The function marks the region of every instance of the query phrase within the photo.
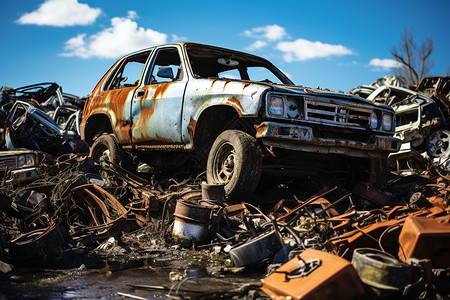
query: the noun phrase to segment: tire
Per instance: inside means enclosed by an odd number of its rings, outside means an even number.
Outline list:
[[[427,152],[428,154],[432,159],[437,158],[443,156],[448,157],[450,154],[450,131],[446,130],[438,130],[430,135],[427,141]]]
[[[207,164],[207,179],[209,184],[225,184],[225,193],[230,201],[235,202],[248,200],[246,198],[251,196],[255,190],[261,176],[262,162],[262,153],[255,138],[242,131],[236,130],[227,130],[220,134],[214,142],[209,153]]]
[[[96,139],[93,144],[90,150],[90,155],[95,163],[99,163],[102,157],[109,160],[115,164],[121,165],[121,150],[114,135],[110,134],[104,134]]]

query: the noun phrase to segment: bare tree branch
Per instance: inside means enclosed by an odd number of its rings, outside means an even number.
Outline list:
[[[412,27],[409,32],[405,27],[405,29],[401,36],[401,42],[398,48],[394,47],[390,51],[395,60],[401,63],[403,67],[398,69],[397,73],[400,77],[404,78],[409,85],[417,85],[423,77],[427,76],[433,65],[433,61],[430,59],[433,49],[433,42],[428,36],[421,44],[419,48],[414,41],[413,31]]]

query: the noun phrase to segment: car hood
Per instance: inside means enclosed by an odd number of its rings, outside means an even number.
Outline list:
[[[305,96],[310,96],[327,98],[331,98],[348,101],[352,103],[369,105],[373,107],[382,107],[386,109],[392,110],[392,108],[386,105],[382,105],[373,103],[365,99],[354,95],[328,90],[315,89],[307,87],[299,86],[284,85],[272,84],[267,84],[271,86],[274,91],[279,92],[290,93],[294,93]]]
[[[10,156],[17,155],[28,154],[33,153],[37,153],[37,151],[30,150],[24,149],[22,150],[12,150],[0,151],[0,157]]]

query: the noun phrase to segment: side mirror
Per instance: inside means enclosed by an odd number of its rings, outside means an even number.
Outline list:
[[[160,68],[159,68],[156,75],[161,78],[165,78],[174,79],[173,71],[171,67],[167,67],[167,68],[162,67]]]

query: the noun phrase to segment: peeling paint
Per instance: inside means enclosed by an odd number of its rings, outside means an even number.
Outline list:
[[[242,113],[244,112],[244,108],[242,107],[241,102],[235,97],[231,97],[233,98],[229,98],[228,101],[229,102],[233,103],[234,104],[240,109]]]

